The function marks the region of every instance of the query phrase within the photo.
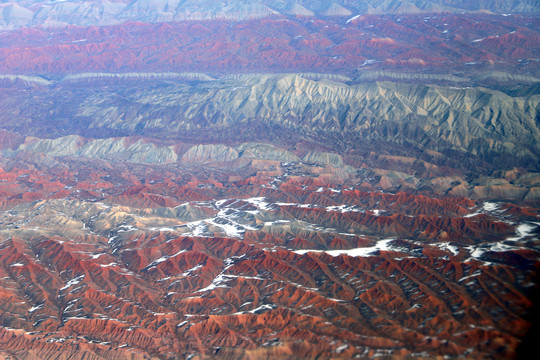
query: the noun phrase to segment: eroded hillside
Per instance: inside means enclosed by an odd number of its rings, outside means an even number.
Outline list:
[[[181,358],[186,357],[215,358],[316,358],[341,358],[382,356],[433,357],[440,355],[502,358],[514,357],[521,339],[530,327],[531,295],[537,280],[533,273],[538,264],[538,209],[533,202],[472,199],[457,194],[479,194],[480,185],[468,184],[456,172],[454,178],[432,177],[425,171],[420,178],[383,169],[364,173],[344,164],[341,156],[324,153],[294,153],[268,145],[249,143],[233,148],[224,145],[188,146],[179,161],[160,165],[143,162],[72,155],[38,141],[2,161],[0,230],[1,344],[4,353],[21,358],[60,356],[80,358]],[[539,183],[539,175],[514,170],[497,181],[526,187]],[[379,163],[393,168],[408,159],[388,158]],[[396,181],[402,184],[400,191],[390,185]],[[435,174],[436,166],[425,164]],[[445,182],[450,188],[442,194]]]
[[[537,1],[384,0],[288,1],[70,0],[62,1],[21,0],[0,5],[0,359],[339,359],[362,358],[401,359],[519,359],[536,347],[540,257],[540,39]]]
[[[0,118],[4,129],[36,136],[53,137],[49,140],[30,141],[13,150],[29,149],[54,155],[77,155],[124,159],[131,157],[145,158],[144,162],[176,162],[178,155],[174,148],[175,141],[210,143],[228,142],[233,143],[262,140],[290,149],[302,141],[309,141],[323,147],[328,152],[340,152],[352,161],[358,161],[371,152],[394,156],[416,156],[422,160],[475,172],[481,169],[520,166],[537,171],[540,157],[538,118],[540,103],[537,85],[514,86],[512,90],[491,89],[483,87],[462,87],[382,81],[366,83],[314,74],[250,75],[213,79],[194,74],[174,75],[132,74],[128,77],[89,76],[73,77],[46,86],[23,77],[5,81],[0,102]],[[102,137],[119,136],[145,136],[159,139],[160,146],[150,145],[141,140],[130,143]],[[95,140],[84,142],[72,134],[97,137]]]

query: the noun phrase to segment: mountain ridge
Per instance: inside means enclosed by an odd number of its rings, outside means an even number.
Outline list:
[[[358,2],[343,0],[336,0],[329,3],[324,1],[289,0],[285,1],[267,0],[259,0],[248,2],[238,0],[221,3],[206,1],[139,0],[125,1],[90,0],[80,1],[55,1],[30,0],[14,2],[6,1],[0,6],[3,16],[0,22],[0,29],[11,30],[27,26],[56,27],[70,25],[106,25],[117,24],[127,21],[160,22],[192,20],[213,20],[218,19],[241,20],[261,18],[275,15],[318,16],[337,16],[344,17],[359,14],[407,14],[453,12],[479,12],[484,11],[502,14],[517,13],[537,14],[539,10],[535,0],[517,1],[477,1],[473,2],[454,0],[411,0],[407,1],[387,0],[383,1],[369,0]]]
[[[293,74],[279,75],[257,75],[239,78],[227,78],[201,81],[176,79],[174,83],[169,81],[141,83],[138,88],[132,88],[129,82],[111,87],[101,87],[101,80],[84,78],[79,83],[71,81],[64,86],[60,83],[52,87],[39,86],[41,94],[55,100],[38,110],[35,98],[23,92],[5,92],[0,107],[5,114],[14,114],[14,105],[24,104],[16,116],[2,117],[3,128],[16,131],[37,129],[35,135],[43,132],[45,123],[59,135],[69,135],[75,125],[82,136],[89,131],[112,131],[118,134],[160,137],[166,141],[177,140],[198,134],[203,137],[209,132],[221,129],[210,141],[221,143],[232,133],[237,132],[231,139],[242,142],[242,134],[257,123],[277,134],[288,132],[292,139],[329,139],[333,136],[340,136],[344,151],[375,151],[383,144],[405,149],[429,149],[459,158],[467,156],[493,164],[510,163],[507,156],[511,154],[516,164],[535,170],[540,158],[538,145],[540,134],[536,120],[540,111],[540,94],[532,93],[526,85],[521,95],[519,89],[509,94],[492,89],[382,82],[348,84],[324,78],[312,79]],[[87,94],[81,103],[73,100],[81,94]],[[51,114],[46,106],[54,106],[55,112]]]
[[[446,13],[431,16],[419,15],[364,15],[349,21],[337,17],[315,18],[279,16],[241,21],[226,20],[155,23],[132,22],[107,26],[72,26],[48,29],[37,27],[0,32],[0,74],[57,77],[86,73],[122,73],[126,75],[136,73],[181,73],[186,75],[204,73],[220,76],[255,73],[329,73],[355,78],[364,73],[377,72],[429,75],[438,74],[477,79],[480,83],[491,80],[481,80],[482,73],[519,73],[524,77],[540,78],[540,36],[536,16],[526,15],[453,14]]]

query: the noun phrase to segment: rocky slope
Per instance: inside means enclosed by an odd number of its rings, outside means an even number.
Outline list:
[[[439,164],[444,155],[432,152],[433,163],[406,156],[330,152],[312,142],[300,142],[290,147],[254,142],[217,144],[156,140],[128,137],[93,139],[74,135],[44,139],[0,131],[0,346],[3,356],[24,359],[57,357],[122,359],[175,358],[308,358],[397,357],[432,358],[438,356],[505,359],[514,357],[531,326],[532,294],[538,283],[534,273],[539,265],[539,223],[540,175],[517,168],[508,171],[494,170],[484,176],[466,174],[463,170]]]
[[[142,164],[68,156],[49,146],[50,153],[37,158],[39,147],[21,149],[13,159],[1,159],[0,268],[0,346],[5,355],[23,359],[57,356],[76,358],[275,358],[427,357],[445,356],[504,359],[514,357],[521,339],[530,327],[531,293],[535,284],[534,270],[538,265],[538,207],[501,201],[473,200],[453,195],[416,195],[404,192],[381,192],[384,183],[370,185],[353,174],[338,171],[342,158],[323,153],[305,152],[311,166],[298,161],[299,156],[268,145],[249,143],[224,152],[226,145],[189,147],[178,164]],[[515,171],[500,175],[534,185],[539,176]],[[232,153],[251,160],[250,169],[233,168]],[[266,158],[287,157],[291,162],[263,159],[256,154],[264,149]]]
[[[507,200],[533,202],[540,200],[540,175],[536,172],[528,172],[521,167],[508,170],[485,170],[485,174],[449,168],[447,159],[434,152],[430,162],[411,157],[371,153],[361,157],[352,153],[336,153],[313,150],[314,143],[299,143],[288,149],[265,143],[215,144],[197,144],[186,142],[170,142],[168,146],[150,141],[127,137],[122,138],[86,139],[79,136],[69,136],[52,139],[26,138],[11,132],[0,132],[0,156],[10,164],[22,161],[36,168],[55,166],[64,161],[84,160],[91,163],[97,161],[138,165],[165,165],[185,167],[194,171],[204,166],[223,173],[221,178],[226,181],[247,181],[261,177],[268,177],[270,183],[286,179],[297,180],[304,176],[310,176],[312,185],[328,186],[348,182],[359,184],[364,191],[378,190],[396,192],[410,192],[437,195],[442,194],[489,200]]]
[[[28,149],[58,155],[73,155],[148,162],[175,162],[178,154],[170,147],[178,140],[188,142],[190,138],[197,141],[218,143],[279,140],[284,147],[293,147],[295,143],[305,140],[320,144],[330,152],[342,152],[351,158],[362,157],[371,152],[402,156],[418,155],[420,159],[442,165],[448,161],[455,167],[476,171],[478,167],[519,166],[535,170],[540,162],[540,131],[537,120],[540,107],[540,97],[535,86],[516,87],[512,93],[481,87],[463,88],[435,85],[423,85],[389,82],[357,83],[304,77],[297,75],[253,75],[236,79],[227,77],[202,81],[184,80],[139,82],[135,89],[130,82],[113,86],[102,86],[106,80],[83,78],[79,84],[71,77],[68,85],[61,82],[54,86],[40,86],[31,92],[10,90],[12,85],[5,86],[0,103],[3,128],[30,134],[56,136],[76,133],[102,137],[106,134],[155,136],[166,142],[156,147],[141,140],[131,144],[111,139],[95,140],[82,144],[76,136],[21,145],[20,150]],[[191,149],[185,157],[211,156],[207,159],[231,159],[239,157],[238,150],[224,154],[202,155],[205,149]],[[252,149],[260,154],[269,149]],[[19,88],[23,89],[29,85],[21,84]]]

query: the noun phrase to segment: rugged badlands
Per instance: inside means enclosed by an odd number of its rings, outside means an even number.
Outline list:
[[[540,39],[536,1],[249,1],[54,1],[28,0],[0,4],[0,195],[0,359],[339,359],[362,358],[403,359],[514,359],[536,350],[540,253]]]

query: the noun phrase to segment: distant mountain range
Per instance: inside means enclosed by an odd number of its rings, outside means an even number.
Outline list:
[[[485,0],[474,1],[456,0],[411,0],[407,1],[389,0],[370,0],[362,1],[342,0],[338,1],[276,0],[256,0],[252,1],[236,0],[221,2],[206,0],[111,0],[54,1],[28,0],[26,1],[1,1],[0,6],[0,29],[8,30],[31,26],[57,27],[67,25],[109,25],[130,21],[153,22],[212,19],[231,19],[238,20],[258,18],[276,15],[321,16],[354,16],[364,14],[406,14],[448,12],[483,12],[503,14],[516,13],[539,13],[538,0],[489,1]]]

